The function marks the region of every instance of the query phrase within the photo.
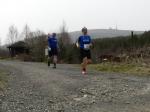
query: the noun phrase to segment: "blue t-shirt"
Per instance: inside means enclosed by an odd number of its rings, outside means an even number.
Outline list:
[[[49,37],[48,40],[48,46],[53,49],[57,48],[58,46],[57,45],[57,41],[56,37]]]
[[[88,35],[82,35],[84,36],[80,36],[78,39],[78,42],[80,46],[81,49],[86,49],[85,46],[91,44],[91,37]],[[87,49],[89,49],[88,47]]]

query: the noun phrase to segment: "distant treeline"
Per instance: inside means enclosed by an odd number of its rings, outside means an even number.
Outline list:
[[[97,39],[93,40],[94,46],[94,52],[97,56],[103,54],[113,54],[118,55],[123,53],[126,54],[131,54],[139,52],[146,52],[146,48],[150,47],[150,31],[146,32],[140,35],[133,35],[125,37],[108,38]]]
[[[106,55],[108,54],[117,56],[120,55],[125,54],[125,55],[142,53],[148,55],[146,56],[150,56],[150,31],[147,31],[140,35],[132,35],[124,37],[106,38],[93,39],[93,44],[94,46],[92,50],[92,57],[94,62],[96,62],[98,57],[101,55]],[[28,60],[35,61],[44,61],[46,60],[45,53],[45,49],[47,45],[47,35],[41,31],[33,32],[30,31],[28,27],[29,26],[26,26],[23,32],[24,40],[28,45],[30,49],[29,57],[28,55],[27,58],[31,58]],[[57,35],[59,44],[59,62],[62,63],[80,63],[80,52],[79,48],[76,47],[75,43],[73,43],[68,32],[67,33],[66,27],[67,26],[63,25],[59,34]],[[1,58],[3,53],[4,55],[4,52],[1,48],[0,51],[0,56]],[[10,40],[13,40],[14,34],[10,34]]]
[[[150,31],[147,31],[140,35],[134,35],[134,32],[132,36],[121,37],[123,36],[112,38],[104,38],[94,39],[93,42],[94,48],[92,49],[92,53],[93,61],[96,62],[98,57],[101,55],[115,55],[113,56],[123,55],[123,54],[127,56],[130,55],[139,55],[141,53],[146,54],[144,55],[150,56]],[[64,56],[65,61],[68,62],[72,63],[76,63],[80,62],[80,58],[79,49],[76,48],[74,44],[73,44],[71,48],[71,46],[66,48],[66,56]]]
[[[125,55],[138,54],[142,53],[150,56],[150,49],[148,49],[150,46],[150,31],[147,31],[140,35],[134,35],[134,33],[130,36],[122,37],[108,38],[104,38],[94,39],[93,42],[94,48],[92,49],[92,53],[93,61],[96,62],[97,58],[101,55],[114,55],[116,56],[124,54]],[[67,46],[66,46],[64,51],[60,51],[63,52],[63,53],[60,58],[65,62],[74,63],[78,63],[80,62],[80,58],[79,49],[76,48],[75,44],[71,44]]]
[[[95,49],[99,50],[98,49],[101,51],[108,49],[112,50],[113,53],[115,49],[116,50],[121,49],[126,49],[139,48],[147,46],[150,46],[150,31],[148,31],[141,35],[136,35],[124,37],[108,38],[97,39],[93,40],[93,41],[95,48]]]

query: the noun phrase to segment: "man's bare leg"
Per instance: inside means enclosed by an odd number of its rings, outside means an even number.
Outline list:
[[[83,60],[83,63],[81,64],[82,74],[85,74],[86,73],[87,65],[92,63],[92,60],[91,59],[87,59],[87,58],[86,56]]]
[[[47,59],[48,65],[49,67],[50,65],[50,59],[49,55]]]
[[[58,56],[54,55],[53,58],[54,67],[52,68],[56,68],[57,61],[57,57]]]
[[[88,62],[88,60],[86,56],[83,60],[82,64],[81,62],[81,68],[84,75],[86,73],[86,69]]]
[[[92,62],[91,58],[90,60],[89,58],[87,61],[88,64],[91,64]]]

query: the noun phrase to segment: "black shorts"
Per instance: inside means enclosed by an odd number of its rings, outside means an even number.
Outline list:
[[[91,59],[91,54],[90,50],[88,50],[80,49],[81,60],[82,60],[86,57],[89,59]]]
[[[57,56],[58,55],[58,51],[57,48],[53,48],[55,49],[50,49],[52,50],[48,52],[49,57],[54,56],[54,55]]]

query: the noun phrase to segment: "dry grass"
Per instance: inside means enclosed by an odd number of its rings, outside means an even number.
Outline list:
[[[3,88],[7,85],[8,77],[8,73],[4,72],[5,71],[0,71],[0,90],[5,89]]]
[[[95,64],[88,66],[91,68],[99,71],[113,73],[125,73],[129,74],[144,75],[150,75],[150,65],[145,64],[141,63],[129,63],[131,64],[123,63],[103,63],[99,64]]]

